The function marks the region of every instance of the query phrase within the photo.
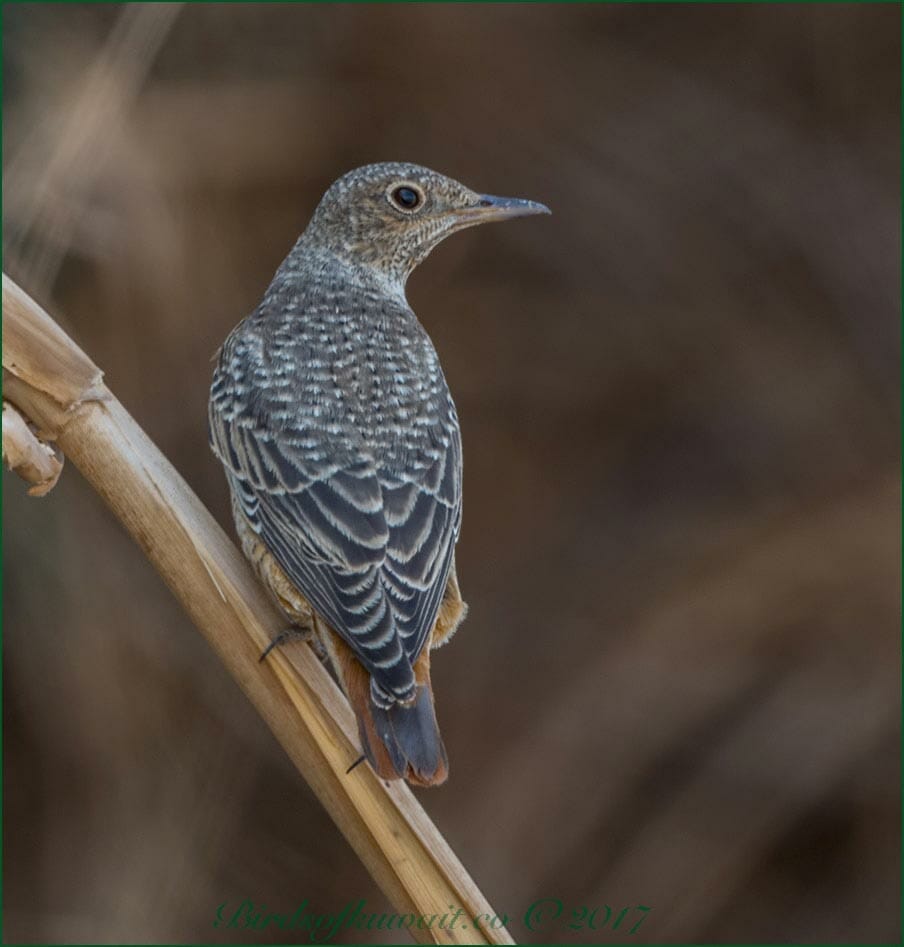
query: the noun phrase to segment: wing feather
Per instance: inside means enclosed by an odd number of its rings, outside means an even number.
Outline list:
[[[335,432],[313,422],[295,428],[286,422],[286,411],[272,405],[241,397],[244,376],[237,373],[229,385],[224,359],[233,358],[225,345],[212,387],[209,418],[211,446],[224,464],[242,512],[292,583],[306,596],[315,610],[343,638],[371,675],[373,699],[382,707],[412,695],[415,681],[412,666],[426,643],[438,611],[451,565],[461,517],[461,455],[457,421],[450,398],[442,429],[422,450],[407,457],[402,469],[381,467],[362,445],[337,440]]]

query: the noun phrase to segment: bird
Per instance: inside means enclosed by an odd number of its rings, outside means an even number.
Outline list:
[[[416,786],[437,786],[448,778],[448,756],[437,724],[430,673],[430,652],[450,639],[467,613],[457,578],[454,553],[462,522],[462,444],[457,411],[432,342],[406,299],[407,277],[443,239],[460,230],[487,222],[550,212],[542,203],[477,193],[453,179],[411,162],[382,162],[358,168],[340,177],[326,190],[304,231],[276,272],[259,305],[228,336],[216,358],[208,410],[210,445],[225,469],[235,524],[242,550],[291,623],[328,660],[355,713],[363,756],[381,779],[404,779]]]

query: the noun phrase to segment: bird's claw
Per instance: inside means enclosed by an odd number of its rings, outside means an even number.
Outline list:
[[[259,657],[259,662],[263,662],[266,657],[275,649],[284,645],[291,640],[301,640],[311,644],[318,656],[323,658],[323,647],[315,636],[312,628],[293,625],[285,629],[274,637]]]

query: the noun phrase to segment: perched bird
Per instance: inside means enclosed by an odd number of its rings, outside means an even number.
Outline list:
[[[550,211],[540,203],[477,194],[452,179],[411,163],[382,163],[362,167],[341,177],[326,191],[309,224],[277,271],[258,308],[234,329],[220,351],[210,393],[209,416],[211,447],[226,469],[236,526],[244,551],[293,624],[307,631],[328,657],[356,715],[363,753],[380,777],[431,786],[445,781],[449,765],[435,717],[430,677],[430,651],[449,639],[466,613],[456,577],[454,554],[462,510],[462,456],[458,417],[434,347],[405,298],[407,276],[441,240],[457,230],[490,221]]]

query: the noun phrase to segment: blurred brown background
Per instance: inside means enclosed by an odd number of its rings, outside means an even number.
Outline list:
[[[205,411],[212,353],[257,300],[329,182],[356,164],[414,159],[483,190],[546,201],[555,216],[469,232],[445,243],[410,282],[410,299],[436,342],[459,406],[465,442],[465,516],[458,568],[472,617],[434,664],[439,714],[453,766],[449,784],[420,798],[519,941],[899,941],[899,587],[900,11],[897,5],[541,6],[15,5],[4,6],[4,269],[49,308],[105,371],[109,384],[224,524],[229,523],[224,477],[207,447]],[[50,496],[31,501],[18,480],[4,473],[4,938],[19,942],[284,941],[298,935],[213,929],[216,905],[248,899],[287,911],[305,899],[320,913],[364,897],[373,911],[389,908],[333,825],[141,555],[71,466]],[[576,932],[552,923],[527,932],[521,916],[541,896],[573,906],[652,906],[639,933]]]

